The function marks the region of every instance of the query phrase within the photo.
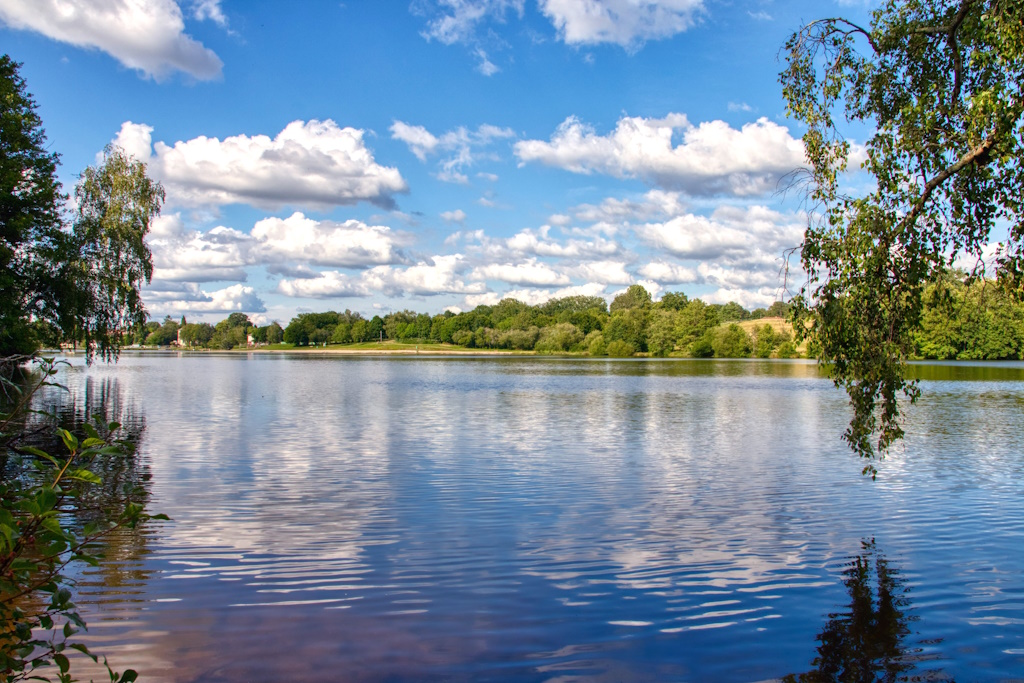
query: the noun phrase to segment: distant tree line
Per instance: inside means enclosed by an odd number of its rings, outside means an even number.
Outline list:
[[[703,358],[789,358],[801,356],[788,323],[789,304],[780,302],[750,311],[735,302],[711,305],[680,292],[668,292],[657,303],[643,286],[634,284],[610,303],[597,296],[571,296],[532,306],[511,298],[460,313],[448,311],[433,316],[406,310],[366,318],[352,310],[297,314],[284,329],[275,322],[258,328],[243,313],[233,313],[217,324],[177,322],[167,316],[162,323],[151,321],[137,333],[135,343],[162,346],[177,343],[190,348],[228,349],[246,346],[250,338],[255,345],[284,343],[297,347],[338,345],[385,341],[452,344],[468,348],[528,351],[547,354],[584,353],[593,356],[626,357],[641,354],[658,357],[677,356]],[[962,272],[950,271],[926,288],[924,313],[914,339],[918,359],[1017,359],[1024,356],[1024,308],[991,282],[967,278]]]
[[[253,344],[277,344],[283,340],[283,329],[276,321],[262,327],[253,325],[245,313],[236,312],[214,325],[207,323],[189,323],[183,315],[179,323],[167,315],[162,322],[150,321],[136,330],[133,341],[136,345],[163,346],[178,345],[188,348],[202,348],[227,350],[237,347],[246,347],[251,339]]]

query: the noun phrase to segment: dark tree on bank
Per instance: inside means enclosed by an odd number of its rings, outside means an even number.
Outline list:
[[[0,58],[0,293],[0,357],[33,352],[39,344],[31,322],[35,319],[52,319],[61,300],[66,294],[66,288],[55,278],[51,265],[62,256],[67,247],[62,230],[61,208],[65,199],[55,178],[59,155],[46,149],[46,138],[35,103],[25,89],[25,83],[18,72],[19,65],[3,54]]]
[[[905,378],[904,363],[911,353],[925,286],[960,255],[979,259],[996,226],[1008,228],[999,263],[1004,283],[1019,290],[1024,266],[1022,208],[1024,200],[1024,96],[1024,5],[1018,0],[890,0],[874,12],[868,27],[838,17],[816,21],[796,31],[784,48],[785,67],[780,77],[789,113],[808,127],[803,138],[809,163],[808,195],[816,211],[806,231],[800,257],[808,279],[794,303],[797,332],[806,331],[820,360],[828,364],[835,382],[847,390],[855,413],[844,437],[857,453],[867,458],[884,455],[887,447],[902,436],[901,401],[918,397],[918,386]],[[846,194],[840,182],[852,149],[841,130],[842,119],[873,130],[865,143],[863,168],[875,178],[875,189],[861,194]],[[875,472],[870,461],[864,471]]]

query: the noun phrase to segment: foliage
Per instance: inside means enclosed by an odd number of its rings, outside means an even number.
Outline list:
[[[622,293],[616,296],[609,308],[612,313],[620,310],[638,308],[644,308],[652,305],[652,299],[650,293],[641,285],[636,284],[629,287]]]
[[[64,452],[52,452],[26,442],[27,422],[33,397],[45,386],[59,386],[52,382],[58,365],[51,359],[39,359],[36,376],[26,389],[7,377],[0,377],[7,402],[0,413],[0,457],[4,464],[4,475],[0,482],[0,625],[0,681],[47,680],[48,667],[56,666],[57,681],[71,681],[69,653],[75,650],[98,661],[77,636],[86,627],[72,599],[73,582],[67,567],[79,563],[96,566],[100,559],[97,550],[99,542],[120,527],[133,528],[148,521],[167,517],[144,513],[142,489],[129,483],[114,499],[115,509],[95,509],[91,491],[105,485],[99,474],[105,460],[129,457],[130,443],[115,439],[120,426],[97,415],[92,423],[83,424],[84,439],[63,428],[56,431]],[[119,674],[106,665],[111,680],[125,683],[136,680],[136,672],[129,670]]]
[[[874,12],[868,28],[837,17],[812,22],[791,36],[784,49],[786,65],[780,77],[789,113],[808,127],[803,139],[809,164],[809,199],[820,208],[807,228],[800,258],[809,279],[794,302],[796,329],[811,339],[820,361],[827,363],[836,384],[847,388],[854,414],[844,437],[856,453],[866,458],[883,455],[893,441],[902,437],[900,400],[916,400],[918,385],[905,379],[904,363],[913,351],[913,333],[921,319],[924,286],[959,255],[980,257],[994,227],[1008,228],[1000,260],[1003,280],[1011,286],[1021,281],[1024,189],[1024,97],[1024,10],[1018,0],[889,0]],[[873,177],[874,189],[854,196],[844,192],[839,181],[851,155],[851,144],[843,137],[837,117],[874,130],[864,145],[863,169]],[[870,461],[864,471],[875,472]]]
[[[35,104],[18,72],[19,65],[3,54],[0,58],[0,292],[0,356],[32,353],[39,345],[31,323],[32,319],[53,320],[55,311],[65,295],[65,290],[55,278],[52,265],[63,259],[67,241],[62,232],[61,207],[64,199],[56,178],[59,155],[47,150],[46,138]]]
[[[75,249],[75,257],[67,273],[61,273],[63,281],[71,280],[78,284],[73,307],[58,318],[66,336],[82,337],[86,348],[90,353],[94,350],[105,360],[116,357],[122,334],[147,320],[139,289],[143,282],[149,283],[152,276],[152,256],[144,240],[152,220],[159,214],[164,198],[164,188],[147,176],[145,164],[132,158],[119,148],[108,146],[104,152],[102,164],[84,170],[76,189],[77,213],[72,233]]]
[[[95,353],[105,360],[116,356],[124,335],[146,321],[138,286],[152,276],[151,254],[143,241],[152,220],[159,212],[164,197],[161,186],[147,178],[144,165],[131,159],[120,148],[108,147],[99,166],[85,169],[75,191],[77,209],[72,226],[65,226],[62,209],[65,198],[55,177],[59,155],[46,150],[45,136],[35,104],[18,72],[20,66],[5,55],[0,56],[0,292],[0,356],[33,353],[43,341],[52,343],[54,337],[83,342],[90,360]]]
[[[919,358],[945,360],[1008,360],[1021,358],[1024,353],[1024,307],[994,282],[983,279],[972,280],[956,273],[946,273],[927,285],[923,294],[923,309],[920,326],[914,333],[914,355]]]
[[[627,341],[619,340],[614,340],[607,344],[607,356],[615,358],[623,358],[633,356],[636,351],[634,346]]]
[[[711,344],[715,356],[721,358],[745,358],[750,356],[752,349],[750,336],[737,324],[731,323],[727,327],[715,329],[711,337]]]

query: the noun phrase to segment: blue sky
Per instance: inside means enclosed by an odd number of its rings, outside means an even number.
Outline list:
[[[511,296],[532,304],[573,293],[612,297],[632,283],[642,283],[656,296],[673,290],[721,304],[734,299],[750,309],[786,297],[780,271],[785,250],[799,245],[805,220],[798,196],[779,194],[780,179],[803,163],[799,128],[786,118],[777,80],[779,51],[787,36],[808,20],[840,14],[864,22],[871,3],[751,0],[409,0],[271,2],[250,0],[0,0],[0,41],[17,62],[39,107],[51,147],[62,155],[61,178],[67,192],[107,143],[115,142],[145,162],[167,191],[167,203],[149,238],[156,269],[144,297],[151,315],[214,321],[240,310],[258,321],[288,321],[296,312],[352,309],[368,315],[407,308],[421,312],[466,310]],[[802,280],[791,271],[790,290]]]

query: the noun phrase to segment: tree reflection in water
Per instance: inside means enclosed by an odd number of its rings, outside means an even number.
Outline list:
[[[864,683],[936,680],[949,680],[939,672],[915,673],[919,650],[908,647],[907,638],[911,631],[909,624],[918,617],[906,614],[911,604],[898,567],[892,565],[878,550],[873,539],[862,543],[862,551],[849,562],[843,574],[850,601],[847,611],[830,614],[824,627],[818,635],[817,655],[812,662],[813,670],[802,674],[791,674],[781,679],[785,683]]]

